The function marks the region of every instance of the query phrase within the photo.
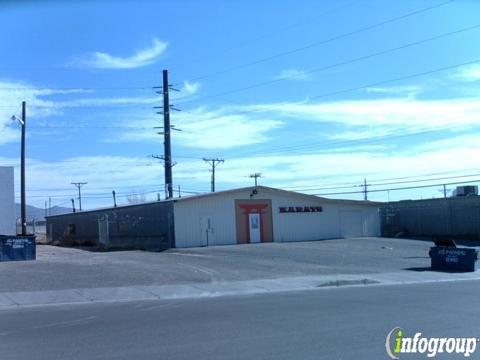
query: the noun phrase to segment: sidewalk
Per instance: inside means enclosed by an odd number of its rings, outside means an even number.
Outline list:
[[[210,297],[248,295],[281,292],[326,289],[357,286],[357,287],[442,282],[476,280],[480,280],[480,271],[472,273],[457,273],[449,274],[433,272],[400,272],[377,274],[355,275],[333,275],[294,277],[274,279],[264,279],[248,281],[200,283],[156,286],[142,286],[53,290],[26,292],[6,292],[0,293],[0,310],[28,306],[37,306],[129,301],[187,299]]]

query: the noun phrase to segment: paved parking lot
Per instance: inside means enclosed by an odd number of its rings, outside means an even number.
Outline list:
[[[37,260],[29,262],[10,262],[0,263],[0,292],[28,291],[130,286],[141,285],[164,285],[238,281],[315,275],[368,274],[393,272],[411,268],[422,268],[429,267],[428,250],[432,243],[424,241],[380,238],[355,238],[293,243],[279,243],[221,246],[207,248],[173,249],[159,253],[139,251],[93,252],[84,250],[41,245],[37,249]]]

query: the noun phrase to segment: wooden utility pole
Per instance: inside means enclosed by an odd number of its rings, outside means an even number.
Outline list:
[[[257,187],[257,178],[261,177],[262,176],[261,173],[256,173],[252,174],[248,177],[253,178],[255,179],[255,187]]]
[[[221,163],[224,163],[224,159],[213,158],[211,159],[203,158],[204,161],[210,165],[212,169],[211,170],[212,174],[211,179],[211,192],[215,192],[215,170],[217,166]]]
[[[82,211],[81,191],[81,187],[84,185],[89,184],[86,182],[72,182],[71,184],[77,187],[78,188],[79,210],[80,211]]]
[[[364,200],[367,201],[368,199],[368,187],[366,178],[364,178],[364,185],[363,183],[364,191]]]

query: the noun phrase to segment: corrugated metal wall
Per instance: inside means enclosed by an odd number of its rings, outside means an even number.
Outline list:
[[[441,236],[464,237],[472,237],[476,238],[480,237],[480,197],[456,197],[458,198],[436,199],[394,202],[382,207],[381,212],[382,236],[419,236],[426,237]]]
[[[244,198],[249,198],[249,192],[241,195],[237,194],[234,195],[230,194],[179,201],[175,203],[174,207],[176,248],[188,247],[207,246],[206,237],[202,234],[206,229],[206,221],[203,219],[210,219],[211,223],[211,231],[209,231],[208,245],[221,245],[236,244],[236,233],[234,199],[239,197]]]
[[[49,240],[67,245],[75,244],[82,245],[82,244],[100,246],[107,248],[130,248],[157,251],[175,247],[174,234],[173,202],[169,201],[128,206],[92,211],[87,211],[51,217],[47,218],[47,236]]]

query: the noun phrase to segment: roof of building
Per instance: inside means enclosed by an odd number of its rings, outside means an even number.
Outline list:
[[[136,204],[120,205],[116,207],[99,208],[90,210],[84,210],[75,214],[77,214],[110,210],[141,206],[147,206],[160,203],[173,202],[180,202],[196,200],[213,197],[238,193],[248,191],[254,192],[253,190],[269,192],[273,194],[282,194],[290,196],[302,197],[309,200],[321,201],[326,203],[345,204],[363,205],[374,206],[378,206],[382,204],[381,202],[358,200],[332,199],[302,193],[264,186],[252,186],[207,193],[156,201],[147,202]],[[65,214],[47,216],[47,218],[51,218],[68,215],[72,215],[74,213],[69,213]]]
[[[203,198],[208,197],[225,195],[237,193],[237,192],[252,191],[255,189],[273,193],[289,195],[290,196],[302,197],[317,201],[320,200],[327,203],[357,204],[362,205],[368,205],[377,206],[383,203],[379,202],[370,201],[362,200],[331,199],[308,194],[276,188],[259,185],[258,187],[253,186],[240,188],[231,189],[212,193],[207,193],[195,195],[179,198],[175,198],[174,201],[183,201],[194,200]]]

